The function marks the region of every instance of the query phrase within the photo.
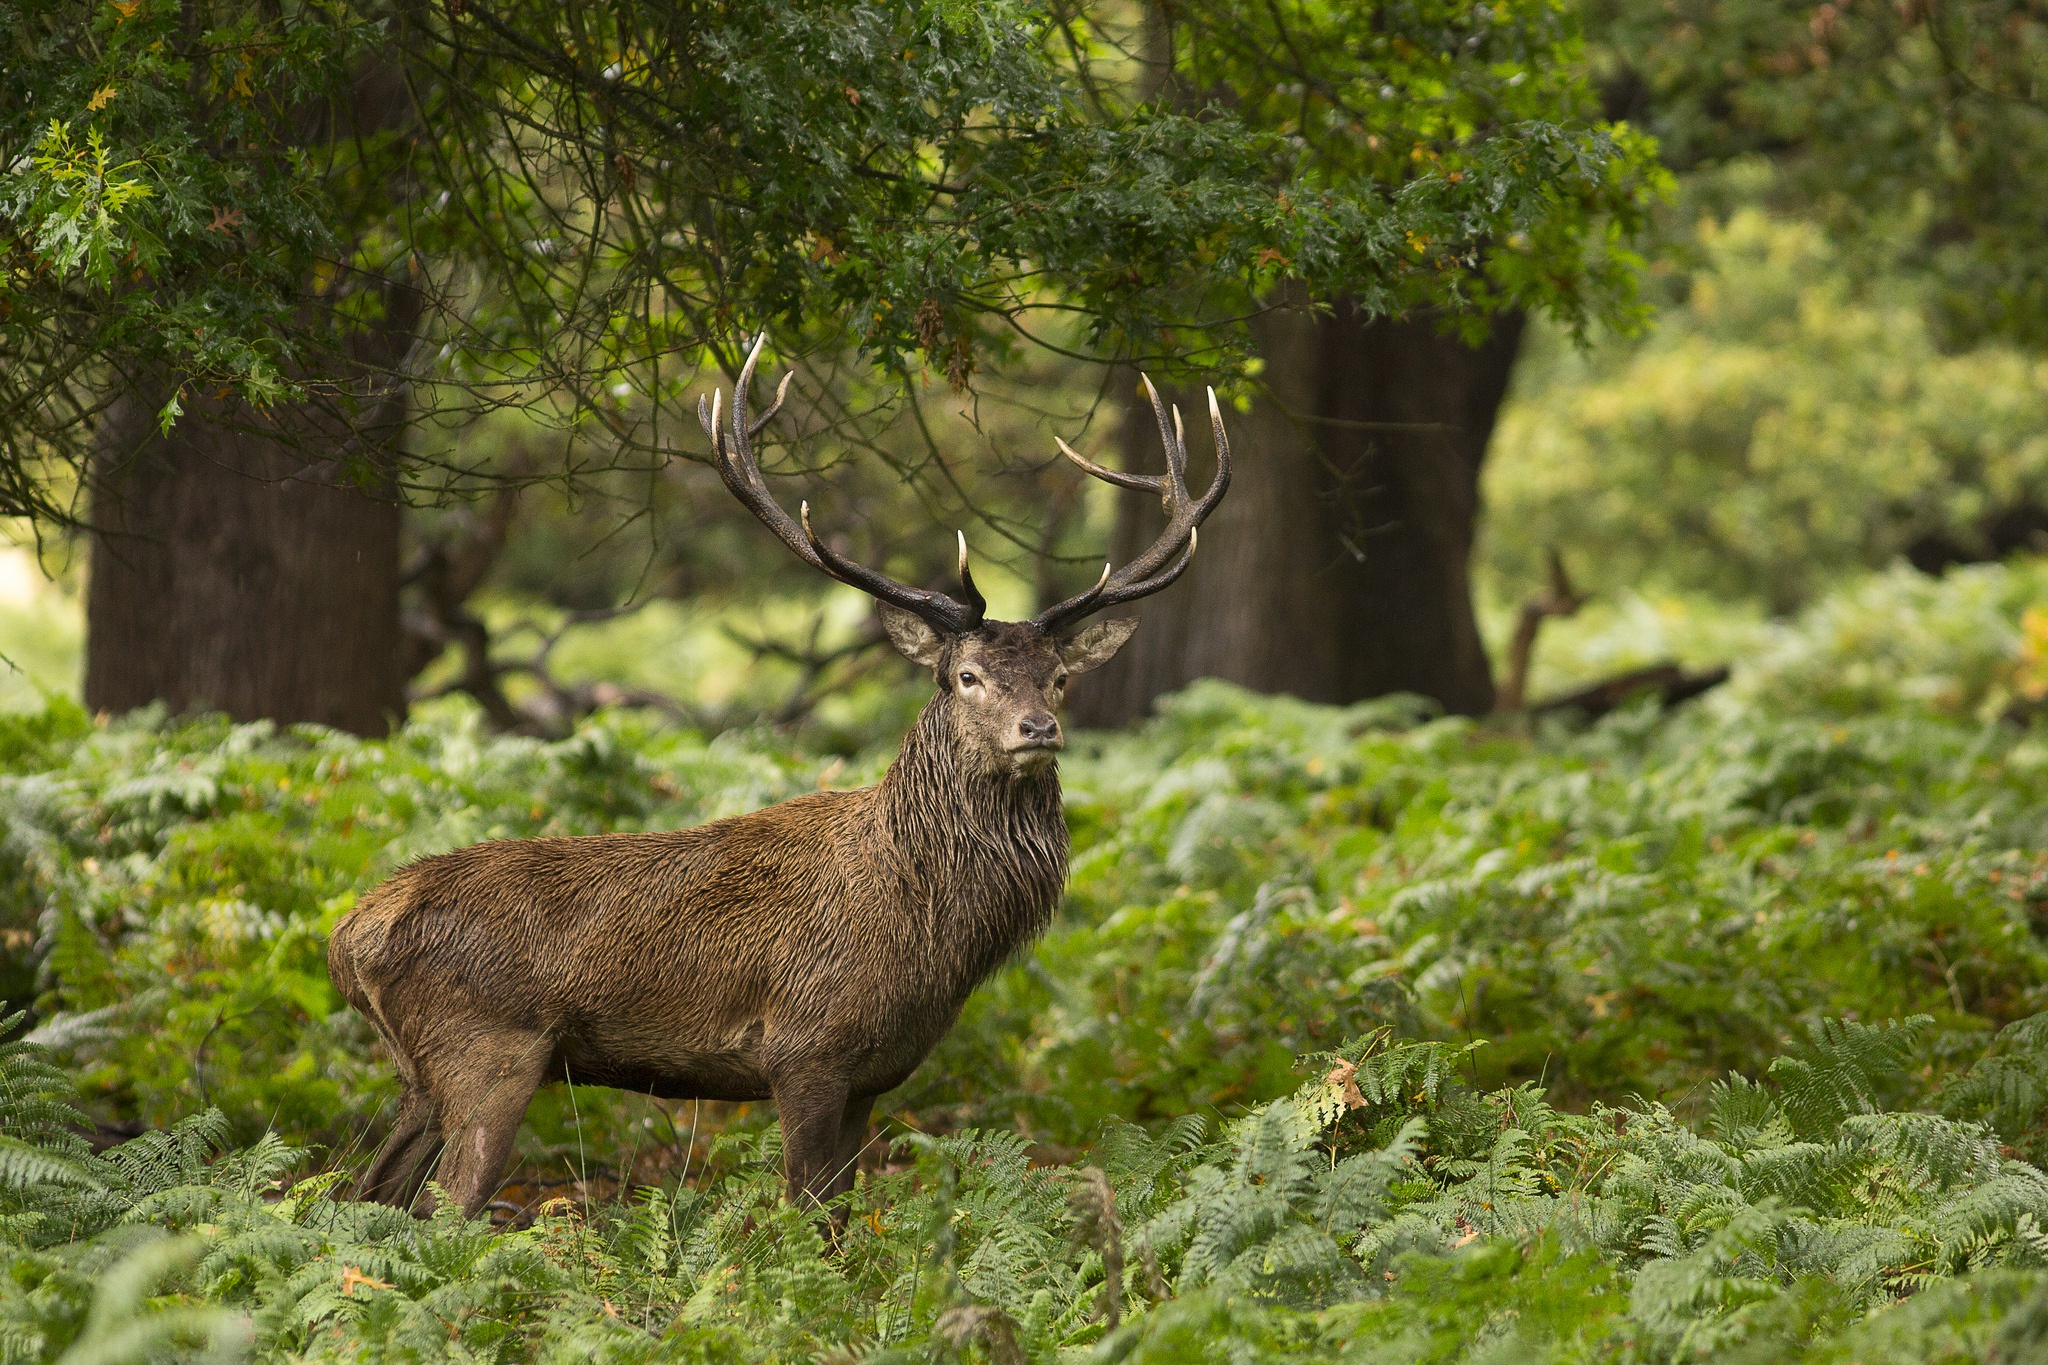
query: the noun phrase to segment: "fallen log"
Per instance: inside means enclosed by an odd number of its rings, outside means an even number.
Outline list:
[[[1700,695],[1728,680],[1731,668],[1723,664],[1693,674],[1674,661],[1664,661],[1625,672],[1528,705],[1529,715],[1581,714],[1587,719],[1598,719],[1650,693],[1656,693],[1663,707],[1672,707]]]

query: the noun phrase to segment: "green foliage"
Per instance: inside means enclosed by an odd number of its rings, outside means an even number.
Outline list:
[[[1688,169],[1762,151],[1788,169],[1791,195],[1879,272],[1904,266],[1936,286],[1935,314],[1952,338],[2002,334],[2037,351],[2048,338],[2048,272],[2043,272],[2041,170],[2048,157],[2048,104],[2040,77],[2048,53],[2048,23],[2031,0],[1973,0],[1935,5],[1810,5],[1782,0],[1667,0],[1637,5],[1609,0],[1590,8],[1589,23],[1603,36],[1613,98],[1642,117],[1675,165]]]
[[[1928,545],[1982,557],[1988,530],[2002,510],[2048,503],[2048,367],[1997,344],[1951,354],[1938,344],[1912,291],[1893,280],[1858,290],[1818,226],[1743,207],[1724,220],[1703,218],[1694,243],[1701,258],[1685,299],[1666,310],[1646,339],[1577,354],[1539,350],[1504,414],[1488,476],[1487,566],[1504,601],[1520,602],[1543,581],[1546,553],[1561,551],[1581,586],[1600,592],[1678,590],[1757,602],[1777,613],[1809,606],[1830,586]]]
[[[1163,103],[1189,110],[1225,91],[1231,116],[1256,132],[1286,220],[1299,226],[1283,240],[1246,245],[1283,268],[1270,282],[1294,279],[1320,294],[1343,290],[1372,313],[1452,303],[1481,331],[1484,314],[1503,306],[1541,306],[1578,332],[1590,320],[1631,321],[1638,259],[1628,248],[1666,185],[1651,144],[1628,126],[1600,123],[1570,13],[1543,0],[1483,5],[1454,0],[1405,0],[1381,4],[1286,3],[1251,6],[1226,2],[1181,5],[1146,15],[1143,35],[1118,42],[1115,9],[1080,10],[1063,32],[1082,69],[1082,86],[1101,102],[1102,68],[1140,46],[1146,62],[1171,59],[1143,75]],[[1340,260],[1361,228],[1375,264],[1365,272]],[[1215,237],[1196,237],[1203,264],[1229,249]],[[1402,206],[1398,218],[1369,205]]]
[[[1345,1361],[1813,1359],[1904,1359],[1939,1348],[1966,1359],[2038,1332],[2036,1300],[2048,1294],[2048,1175],[2000,1155],[1981,1128],[1918,1112],[1870,1113],[1798,1136],[1790,1115],[1826,1111],[1837,1091],[1806,1072],[1763,1086],[1737,1076],[1716,1087],[1699,1133],[1657,1103],[1565,1115],[1532,1086],[1481,1093],[1460,1081],[1360,1095],[1351,1079],[1430,1073],[1436,1047],[1376,1038],[1350,1046],[1356,1057],[1204,1139],[1201,1121],[1171,1124],[1156,1137],[1116,1124],[1100,1133],[1088,1167],[1034,1164],[1017,1134],[973,1130],[901,1141],[902,1162],[861,1180],[832,1239],[779,1199],[773,1141],[738,1142],[731,1172],[696,1189],[662,1184],[588,1211],[557,1200],[524,1229],[494,1231],[444,1211],[420,1222],[401,1211],[336,1201],[335,1177],[281,1178],[299,1157],[274,1139],[213,1157],[218,1115],[95,1158],[69,1154],[77,1139],[47,1132],[17,1141],[94,1170],[94,1184],[0,1180],[9,1201],[32,1206],[0,1229],[0,1345],[10,1362],[255,1355],[260,1359],[949,1360],[1012,1362],[1320,1359]],[[18,1044],[0,1056],[0,1090],[48,1089],[48,1064]],[[1870,1032],[1827,1030],[1840,1053],[1871,1062]]]
[[[375,135],[315,150],[305,131],[307,105],[336,94],[377,33],[371,17],[342,6],[292,4],[269,16],[245,6],[26,0],[0,14],[0,288],[0,413],[5,413],[5,497],[8,514],[60,515],[67,486],[47,465],[60,433],[86,416],[63,401],[85,394],[105,362],[164,365],[172,379],[150,403],[170,398],[161,420],[175,419],[179,380],[207,389],[227,384],[261,407],[298,392],[286,371],[308,335],[298,309],[304,274],[391,207],[383,176],[395,166],[390,142]],[[348,311],[352,287],[324,291],[328,305]]]
[[[1337,135],[1370,141],[1354,112],[1319,118],[1322,160],[1305,165],[1287,122],[1243,117],[1221,91],[1183,102],[1150,98],[1113,53],[1126,7],[841,3],[672,4],[625,0],[428,5],[29,0],[0,19],[0,508],[56,518],[103,398],[142,380],[167,427],[193,399],[347,411],[388,385],[350,344],[387,326],[418,341],[398,376],[443,424],[510,405],[585,433],[604,457],[572,460],[568,472],[676,455],[688,439],[698,366],[728,367],[738,334],[772,322],[792,352],[864,353],[900,382],[924,370],[963,388],[983,362],[1027,342],[1213,364],[1234,351],[1247,302],[1285,285],[1389,310],[1421,302],[1554,308],[1574,322],[1626,315],[1636,262],[1626,246],[1660,180],[1644,141],[1595,121],[1558,0],[1527,0],[1509,12],[1471,1],[1300,10],[1339,70],[1300,73],[1371,101],[1426,143],[1367,158],[1331,156]],[[477,460],[415,442],[421,477],[399,483],[427,499],[477,475]]]
[[[1918,593],[1886,579],[1824,602],[1724,694],[1672,715],[1625,712],[1589,729],[1488,730],[1399,699],[1341,710],[1199,686],[1134,735],[1084,738],[1065,767],[1077,856],[1068,911],[1035,952],[991,981],[919,1076],[883,1106],[892,1117],[835,1240],[779,1202],[778,1137],[760,1114],[712,1113],[708,1156],[649,1101],[557,1087],[536,1101],[518,1157],[529,1224],[498,1231],[336,1200],[377,1135],[390,1077],[325,980],[324,927],[397,860],[484,837],[683,825],[878,771],[886,751],[833,767],[764,733],[704,739],[604,714],[561,743],[489,738],[447,710],[384,742],[212,720],[94,722],[67,708],[0,721],[7,923],[33,927],[36,1030],[0,1046],[0,1348],[9,1359],[166,1358],[249,1347],[262,1358],[841,1360],[1843,1361],[2022,1358],[2048,1322],[2048,974],[2043,735],[1921,685],[1817,687],[1853,651],[1841,620],[1883,620],[1908,643],[1999,624],[1962,672],[2026,697],[2042,664],[2019,617],[2045,599],[2033,566],[1979,569]],[[543,1198],[565,1166],[582,1203]]]
[[[1375,76],[1372,88],[1461,155],[1463,166],[1328,175],[1298,165],[1288,129],[1245,118],[1222,99],[1182,108],[1121,91],[1110,41],[1083,31],[1122,19],[1120,10],[1077,15],[1056,47],[1057,8],[933,5],[747,5],[682,14],[660,5],[517,6],[491,26],[435,15],[416,37],[440,83],[445,183],[475,207],[450,221],[494,237],[484,258],[515,285],[505,296],[536,316],[504,321],[545,348],[539,312],[594,352],[549,364],[562,376],[673,348],[722,340],[708,321],[720,311],[785,324],[838,317],[866,349],[963,380],[983,348],[1008,346],[1000,328],[982,336],[982,319],[1060,299],[1130,346],[1156,352],[1162,325],[1208,323],[1217,304],[1292,279],[1389,306],[1411,293],[1436,298],[1476,271],[1476,246],[1488,238],[1558,236],[1568,260],[1606,212],[1632,211],[1648,156],[1586,121],[1560,9],[1546,1],[1494,26],[1490,9],[1458,0],[1437,10],[1392,6],[1342,12],[1354,26],[1371,21],[1413,61]],[[1600,312],[1631,266],[1595,281],[1518,280],[1517,297]],[[525,160],[478,154],[510,110],[538,110]],[[1441,98],[1447,72],[1488,106],[1486,119]],[[535,40],[561,26],[576,30],[571,50],[536,62]],[[1350,32],[1314,36],[1309,50],[1347,54]],[[660,380],[631,365],[617,376],[660,398]],[[620,306],[658,285],[667,307]],[[1052,57],[1061,46],[1084,66],[1079,80]],[[1410,236],[1443,244],[1430,260],[1417,259]],[[612,274],[603,291],[587,287],[592,266]],[[1327,25],[1343,17],[1309,8],[1298,17]],[[1481,30],[1492,44],[1476,53],[1464,39]]]
[[[62,274],[82,266],[85,277],[103,286],[112,280],[116,250],[128,245],[122,227],[123,210],[152,194],[149,185],[135,175],[137,161],[110,168],[100,130],[90,129],[83,148],[74,147],[66,125],[53,120],[29,156],[31,175],[22,177],[5,207],[9,215],[32,226],[31,249]]]

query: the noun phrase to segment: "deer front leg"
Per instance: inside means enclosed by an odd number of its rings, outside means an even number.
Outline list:
[[[855,1184],[859,1158],[866,1147],[874,1096],[853,1096],[848,1099],[842,1112],[837,1146],[833,1161],[832,1178],[825,1197],[828,1202],[851,1190]]]
[[[552,1045],[544,1035],[520,1031],[472,1037],[458,1062],[433,1080],[445,1141],[440,1177],[442,1186],[468,1217],[476,1217],[495,1194],[527,1108],[552,1059]]]
[[[848,1087],[843,1081],[810,1075],[790,1078],[772,1087],[782,1128],[787,1196],[792,1203],[817,1206],[831,1198],[843,1116],[848,1105]]]
[[[356,1198],[407,1208],[413,1202],[422,1179],[442,1141],[433,1099],[423,1088],[408,1085],[402,1094],[397,1121],[371,1166],[359,1182]]]

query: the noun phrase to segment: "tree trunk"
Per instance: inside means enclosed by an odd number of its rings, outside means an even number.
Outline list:
[[[364,490],[325,480],[295,444],[329,425],[320,414],[288,409],[275,414],[274,425],[298,427],[289,437],[271,429],[239,430],[228,413],[198,404],[164,438],[155,433],[153,406],[131,391],[111,414],[95,469],[93,546],[90,565],[85,699],[90,708],[119,712],[160,700],[174,713],[219,709],[239,720],[313,721],[362,734],[385,734],[404,713],[398,602],[400,506],[387,487]]]
[[[421,314],[421,298],[407,279],[367,276],[352,268],[339,272],[332,288],[380,293],[371,321],[331,341],[302,367],[306,401],[258,414],[237,403],[184,394],[185,413],[165,437],[154,418],[170,389],[161,376],[134,375],[107,415],[90,473],[93,535],[87,600],[86,703],[113,712],[161,701],[174,713],[214,709],[240,720],[312,721],[363,734],[384,734],[405,712],[398,559],[402,511],[393,480],[410,397],[402,377]],[[401,71],[373,60],[355,74],[351,102],[307,105],[305,136],[310,145],[397,127],[412,110]],[[310,300],[306,316],[340,318],[339,297]]]
[[[1144,626],[1117,658],[1077,687],[1073,711],[1081,725],[1119,725],[1145,715],[1157,697],[1207,675],[1319,702],[1343,703],[1394,692],[1420,692],[1457,714],[1490,711],[1495,691],[1472,604],[1469,571],[1482,463],[1522,331],[1520,315],[1503,316],[1477,348],[1437,332],[1433,319],[1370,319],[1342,306],[1328,318],[1297,309],[1269,313],[1258,326],[1265,384],[1248,414],[1229,416],[1236,469],[1232,490],[1203,529],[1200,552],[1181,582],[1137,608]],[[1121,502],[1114,550],[1119,563],[1149,543],[1162,524],[1160,510],[1145,498]],[[1124,426],[1127,467],[1160,469],[1159,437],[1149,414],[1135,406]],[[1204,422],[1194,421],[1189,435],[1200,484]],[[1201,411],[1184,395],[1183,411]]]

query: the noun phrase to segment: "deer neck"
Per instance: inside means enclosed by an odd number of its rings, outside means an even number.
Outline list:
[[[941,692],[926,706],[876,792],[873,816],[878,843],[894,852],[913,902],[932,917],[934,931],[963,950],[978,980],[1045,927],[1065,886],[1069,845],[1056,767],[1022,777],[976,770],[964,761],[952,724],[950,693]]]

